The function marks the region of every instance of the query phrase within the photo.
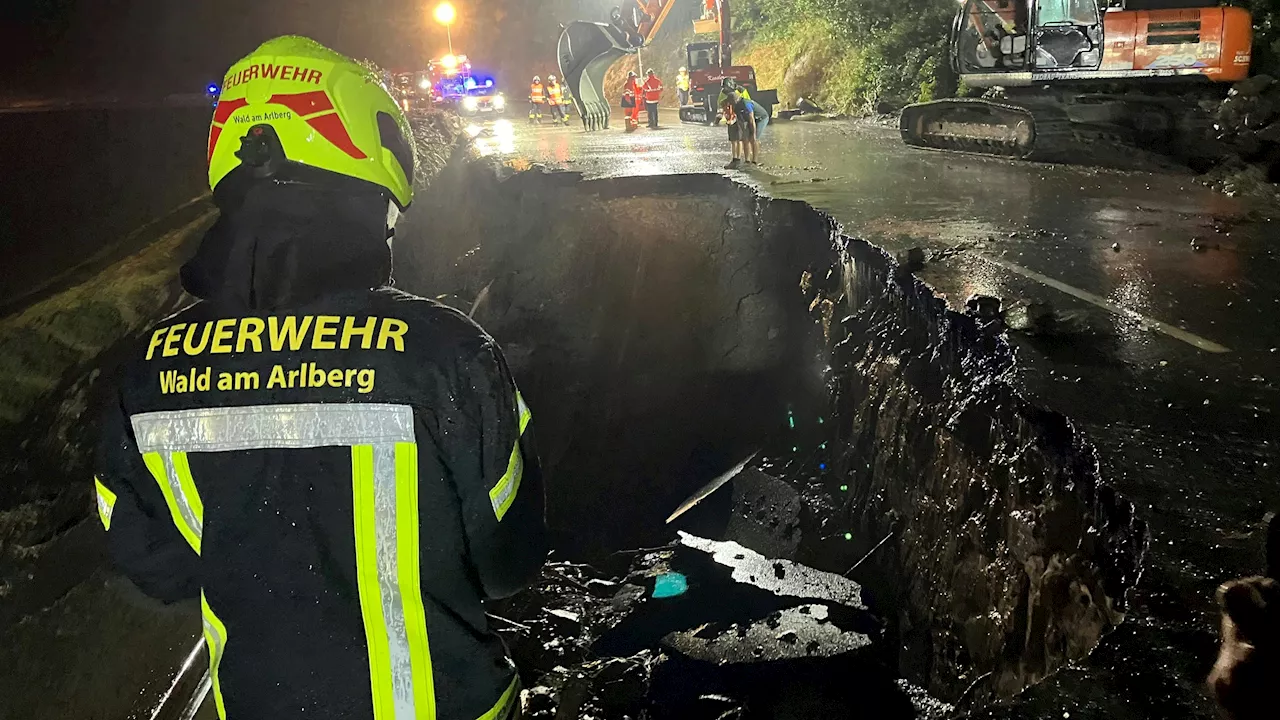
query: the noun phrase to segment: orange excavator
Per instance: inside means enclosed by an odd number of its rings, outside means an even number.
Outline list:
[[[612,9],[609,23],[577,21],[564,25],[558,43],[558,60],[562,79],[569,89],[585,128],[589,130],[607,129],[612,105],[604,90],[604,77],[611,66],[622,56],[637,53],[652,41],[679,0],[626,0],[626,5]]]
[[[571,91],[585,128],[591,130],[607,128],[612,104],[603,89],[605,74],[620,57],[637,53],[650,44],[668,19],[692,23],[695,34],[715,36],[715,40],[690,43],[686,48],[687,65],[691,78],[691,104],[680,109],[681,121],[713,124],[717,119],[718,109],[716,101],[724,77],[733,78],[750,90],[753,99],[770,108],[777,103],[776,91],[757,89],[753,67],[732,65],[729,0],[713,0],[711,17],[701,18],[705,0],[627,0],[625,5],[612,11],[609,23],[576,21],[563,26],[558,45],[558,59],[562,78]]]
[[[1159,150],[1181,138],[1195,138],[1209,120],[1199,101],[1224,96],[1227,84],[1248,77],[1253,29],[1249,11],[1235,7],[1203,7],[1203,0],[1128,0],[1127,4],[1099,9],[1097,0],[965,0],[953,24],[950,42],[952,68],[968,87],[1003,89],[1002,99],[956,98],[909,105],[901,112],[900,129],[905,143],[930,148],[1001,155],[1030,160],[1073,163],[1093,143],[1103,139]]]

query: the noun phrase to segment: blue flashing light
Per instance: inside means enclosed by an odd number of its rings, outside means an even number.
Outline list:
[[[823,471],[824,471],[828,468],[827,467],[825,463],[820,463],[819,465],[819,469]]]
[[[211,84],[207,86],[207,94],[218,94],[219,90],[219,86],[215,84]]]
[[[492,87],[494,83],[492,79],[487,79],[485,83],[486,87]]]
[[[464,84],[467,90],[473,89],[476,85],[476,81],[471,77],[467,77],[464,82]]]

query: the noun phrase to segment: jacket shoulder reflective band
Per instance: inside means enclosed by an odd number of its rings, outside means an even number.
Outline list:
[[[105,530],[110,531],[111,520],[117,500],[117,495],[104,485],[100,479],[96,477],[94,477],[96,504],[100,518]]]
[[[516,401],[518,420],[518,433],[508,461],[506,471],[489,493],[494,513],[498,521],[502,521],[514,500],[523,476],[524,464],[520,446],[520,440],[531,418],[531,413],[521,394],[516,392]]]

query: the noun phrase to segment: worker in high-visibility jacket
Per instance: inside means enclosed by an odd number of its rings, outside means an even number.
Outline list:
[[[681,67],[678,72],[676,83],[679,104],[683,107],[689,105],[691,81],[687,68]]]
[[[622,105],[627,111],[627,120],[631,128],[638,126],[639,114],[644,101],[643,85],[634,71],[629,71],[623,87],[623,98]]]
[[[653,129],[658,129],[658,107],[661,97],[663,86],[654,69],[650,68],[647,72],[647,77],[642,87],[648,118],[648,128]]]
[[[529,99],[530,101],[530,112],[529,116],[530,124],[536,123],[541,124],[546,97],[544,87],[539,76],[534,76],[532,81]]]
[[[482,602],[512,595],[536,577],[548,551],[542,486],[530,412],[495,341],[463,313],[390,287],[392,227],[413,199],[414,156],[410,123],[382,85],[361,65],[303,37],[271,39],[231,68],[210,128],[208,172],[219,217],[181,273],[182,285],[199,301],[156,325],[123,351],[123,364],[104,398],[94,482],[98,512],[113,563],[142,591],[165,602],[199,600],[210,666],[210,700],[220,718],[306,718],[314,720],[506,720],[520,713],[517,672]],[[267,65],[297,72],[258,72]]]
[[[568,83],[560,83],[561,90],[564,101],[564,106],[566,118],[566,124],[573,114],[573,111],[575,107],[573,94]]]
[[[559,122],[566,125],[568,124],[568,118],[565,109],[565,101],[561,85],[559,84],[555,75],[549,76],[546,88],[547,94],[547,103],[551,119],[553,123]]]

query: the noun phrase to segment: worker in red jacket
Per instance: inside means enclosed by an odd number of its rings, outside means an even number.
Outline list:
[[[648,128],[653,129],[658,129],[658,106],[663,88],[662,82],[656,75],[654,69],[650,68],[647,72],[647,77],[643,85],[643,91],[645,104],[648,115]]]
[[[641,106],[644,101],[643,86],[635,72],[630,70],[623,87],[623,98],[622,107],[627,110],[628,130],[638,126],[639,113]]]

